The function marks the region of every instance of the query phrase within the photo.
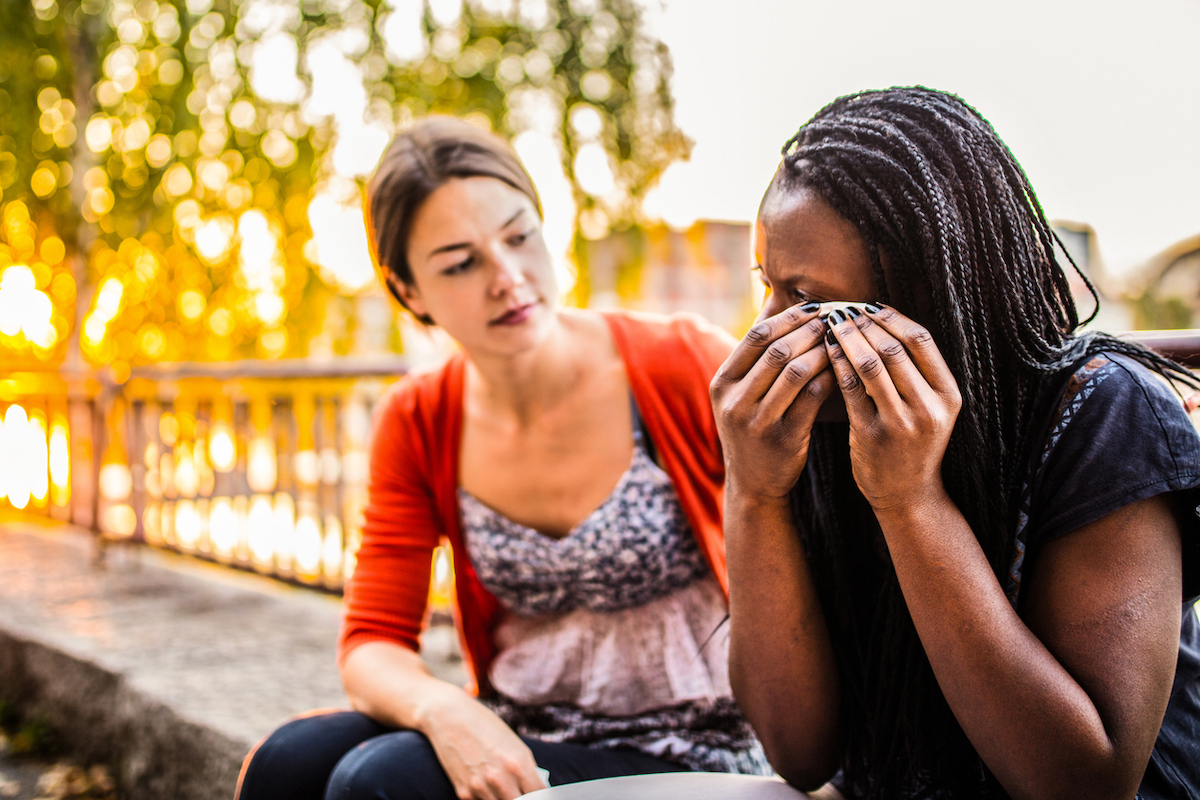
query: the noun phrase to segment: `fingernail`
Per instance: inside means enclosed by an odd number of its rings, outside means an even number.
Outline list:
[[[882,309],[880,305],[873,303],[868,303],[864,305],[865,311],[870,314],[878,314]]]
[[[800,306],[800,311],[807,313],[811,313],[817,311],[820,307],[820,303],[815,301],[809,301]]]
[[[861,316],[861,312],[856,308],[851,306],[846,308],[845,312],[850,319],[855,319]]]
[[[837,340],[832,330],[828,330],[826,334],[826,341],[830,346],[834,346],[838,344]]]
[[[831,311],[828,317],[828,322],[830,326],[838,325],[846,320],[845,314],[839,308]]]

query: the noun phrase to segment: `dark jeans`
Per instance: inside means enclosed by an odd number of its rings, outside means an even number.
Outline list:
[[[246,757],[237,800],[355,800],[360,797],[375,800],[457,800],[456,795],[427,738],[415,731],[390,729],[355,711],[322,713],[290,721],[271,734]],[[549,771],[551,785],[625,775],[685,771],[685,767],[634,751],[593,748],[522,737],[533,753],[538,766]]]

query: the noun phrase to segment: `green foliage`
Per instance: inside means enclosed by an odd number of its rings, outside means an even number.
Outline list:
[[[15,724],[17,717],[15,707],[8,698],[0,697],[0,730],[8,730]]]
[[[375,290],[357,229],[314,230],[310,217],[320,224],[361,203],[362,183],[390,130],[426,113],[464,114],[509,136],[535,131],[557,149],[585,233],[592,237],[637,222],[640,200],[671,162],[687,155],[690,144],[674,123],[669,87],[672,66],[664,45],[645,34],[641,7],[632,0],[97,0],[10,0],[0,4],[0,194],[6,227],[0,230],[0,269],[41,259],[36,287],[54,298],[59,357],[78,318],[83,353],[92,363],[124,366],[148,361],[301,355],[326,325],[327,311],[339,296]],[[64,243],[44,253],[41,244],[53,236]]]
[[[45,756],[53,753],[56,746],[56,739],[45,716],[40,714],[35,714],[24,719],[20,717],[11,701],[6,698],[0,698],[0,731],[8,734],[8,748],[13,754],[24,755]]]
[[[1132,305],[1135,328],[1141,330],[1181,329],[1194,327],[1192,307],[1182,298],[1174,295],[1160,297],[1151,287],[1133,301]]]
[[[21,755],[48,756],[56,751],[56,739],[45,717],[36,715],[21,723],[14,734],[10,739],[10,749],[14,754]]]

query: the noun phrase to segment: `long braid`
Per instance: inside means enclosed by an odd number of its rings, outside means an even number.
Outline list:
[[[1024,171],[985,119],[957,97],[914,86],[842,97],[821,110],[784,145],[779,188],[811,187],[857,228],[866,243],[881,300],[926,323],[957,382],[964,401],[942,465],[945,487],[971,525],[998,578],[1009,568],[1021,482],[1027,469],[1033,431],[1029,423],[1047,378],[1100,350],[1126,354],[1166,376],[1194,383],[1185,369],[1134,344],[1098,334],[1074,335],[1079,322],[1067,279],[1054,254],[1057,241]],[[844,771],[850,790],[869,798],[903,797],[904,789],[931,780],[955,797],[977,796],[981,775],[978,760],[941,694],[910,617],[875,520],[852,478],[844,424],[817,424],[810,443],[809,465],[793,496],[794,510],[845,677],[842,696],[850,733]],[[1071,260],[1095,298],[1096,289]]]

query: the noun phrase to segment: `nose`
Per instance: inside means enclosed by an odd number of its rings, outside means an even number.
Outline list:
[[[495,274],[493,282],[493,292],[498,296],[521,286],[527,282],[522,265],[519,260],[509,255],[498,255],[494,258],[495,268]]]
[[[781,298],[781,295],[772,292],[767,294],[762,307],[758,316],[759,321],[773,316],[783,311],[787,306],[786,302]]]

